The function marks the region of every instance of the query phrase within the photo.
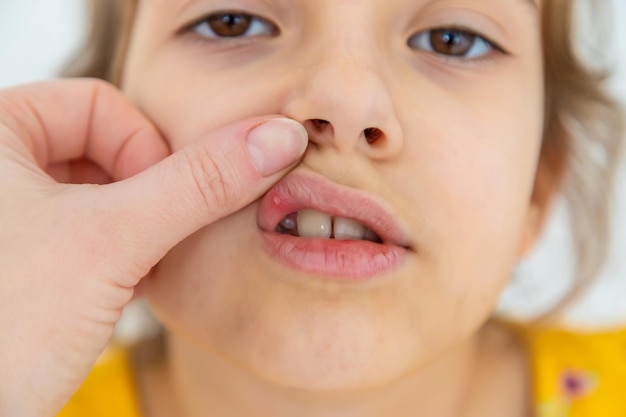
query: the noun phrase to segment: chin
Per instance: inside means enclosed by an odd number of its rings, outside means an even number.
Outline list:
[[[414,352],[400,352],[392,346],[382,346],[375,331],[369,328],[356,333],[341,335],[323,330],[314,334],[302,335],[284,334],[280,345],[263,339],[258,342],[264,348],[250,349],[250,341],[238,349],[234,347],[219,353],[239,368],[259,379],[284,388],[321,392],[334,391],[361,391],[388,385],[404,377],[416,367],[417,363],[408,363],[404,358],[415,358],[420,356]],[[266,351],[267,347],[272,347],[271,351]]]
[[[233,308],[241,319],[219,324],[223,326],[219,331],[210,333],[205,340],[205,348],[213,350],[239,368],[261,380],[285,388],[313,391],[359,391],[387,385],[402,378],[413,371],[426,361],[425,352],[414,332],[410,328],[411,323],[397,310],[385,313],[378,310],[379,303],[374,300],[364,301],[357,296],[340,293],[322,296],[318,293],[310,293],[306,296],[292,294],[287,290],[275,288],[272,295],[262,297],[266,302],[252,300]],[[241,305],[247,306],[242,312]]]

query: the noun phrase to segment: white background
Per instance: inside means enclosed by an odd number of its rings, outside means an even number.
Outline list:
[[[0,0],[0,87],[53,77],[61,67],[63,63],[82,41],[84,34],[84,16],[85,0]],[[566,289],[572,274],[568,229],[563,208],[558,207],[542,240],[532,256],[521,265],[511,286],[504,294],[501,310],[512,315],[523,317],[545,308]],[[614,241],[612,247],[612,253],[604,273],[596,286],[567,316],[568,323],[604,327],[626,322],[626,220],[626,166],[620,174],[614,206],[616,213],[613,229]],[[612,48],[615,52],[612,58],[617,69],[616,76],[611,82],[611,88],[626,103],[626,27],[621,23],[626,21],[626,0],[578,0],[583,1],[606,1],[614,3],[613,22],[609,22],[615,29]]]

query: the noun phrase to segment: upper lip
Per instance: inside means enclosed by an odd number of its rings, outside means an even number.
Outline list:
[[[332,216],[352,219],[361,223],[379,236],[384,244],[391,244],[410,249],[410,245],[405,230],[386,207],[362,191],[335,183],[322,176],[316,174],[293,171],[276,184],[262,199],[258,215],[258,224],[262,231],[273,232],[281,221],[290,214],[307,209],[315,210]]]

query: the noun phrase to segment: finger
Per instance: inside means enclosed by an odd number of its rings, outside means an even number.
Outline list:
[[[92,198],[94,209],[88,208],[82,212],[97,217],[97,222],[107,232],[105,237],[112,238],[99,256],[115,258],[115,262],[118,266],[122,257],[132,262],[133,274],[125,275],[132,280],[119,284],[130,287],[136,285],[139,277],[143,276],[173,247],[185,238],[203,227],[244,207],[259,197],[294,165],[304,153],[308,142],[305,128],[295,121],[281,118],[261,119],[257,118],[220,129],[190,145],[136,176],[125,181],[104,186],[93,190],[97,195]]]
[[[166,157],[169,153],[168,147],[155,128],[116,88],[102,81],[87,79],[75,79],[40,83],[4,90],[0,95],[0,121],[12,130],[16,138],[24,142],[41,168],[77,159],[89,159],[102,168],[107,175],[115,179],[127,178],[143,170]]]

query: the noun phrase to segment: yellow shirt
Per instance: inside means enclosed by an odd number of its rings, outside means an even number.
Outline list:
[[[532,366],[536,417],[626,417],[626,329],[612,332],[585,334],[556,330],[524,332],[524,337],[528,344]],[[85,382],[58,417],[141,417],[128,352],[122,349],[111,347],[103,355]]]
[[[533,374],[536,417],[626,417],[626,329],[616,331],[585,334],[560,330],[547,330],[528,333],[526,339],[529,346]]]
[[[100,358],[86,380],[59,415],[57,417],[141,417],[129,355],[127,350],[117,347],[109,347]]]

